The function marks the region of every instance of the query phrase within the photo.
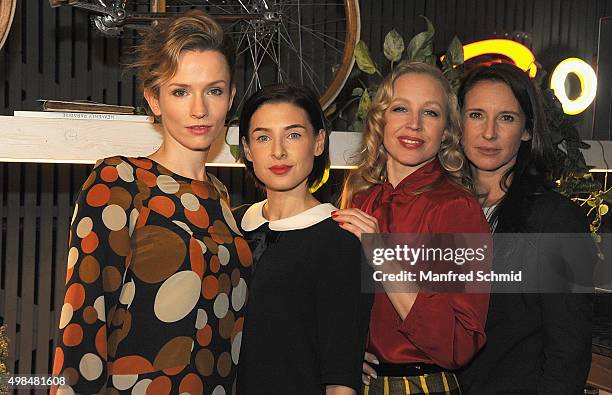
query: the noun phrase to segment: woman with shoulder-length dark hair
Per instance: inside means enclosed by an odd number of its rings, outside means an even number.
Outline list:
[[[365,345],[371,298],[361,292],[361,247],[358,239],[350,233],[339,228],[330,215],[336,208],[328,203],[320,203],[309,190],[320,182],[329,163],[329,131],[325,117],[315,95],[306,88],[286,85],[273,85],[258,91],[245,102],[240,119],[241,156],[249,172],[266,193],[267,200],[237,210],[239,224],[254,249],[254,267],[240,358],[237,390],[238,394],[256,394],[275,395],[354,394],[360,385],[361,363]]]
[[[498,257],[502,257],[506,264],[524,269],[525,284],[529,284],[539,272],[538,286],[521,288],[521,293],[499,293],[492,290],[486,327],[487,343],[471,364],[461,374],[461,385],[469,394],[582,394],[590,364],[592,304],[591,295],[585,294],[553,293],[544,284],[553,279],[547,274],[579,268],[588,276],[592,271],[595,250],[588,234],[589,229],[586,217],[576,205],[553,190],[553,181],[556,172],[553,148],[547,132],[546,120],[541,101],[541,94],[525,72],[510,64],[496,64],[489,66],[480,66],[470,72],[463,82],[458,95],[463,119],[462,146],[469,161],[471,177],[488,220],[496,236],[494,270],[502,264]],[[546,245],[543,233],[583,233],[585,237],[572,238],[572,243],[553,249]],[[508,233],[521,234],[511,244]],[[550,285],[554,291],[562,292],[556,285]],[[576,253],[578,259],[567,258]]]

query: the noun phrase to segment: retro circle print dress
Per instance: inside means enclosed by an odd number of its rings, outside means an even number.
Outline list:
[[[252,258],[248,245],[237,227],[229,207],[226,188],[210,174],[209,181],[192,180],[173,173],[154,161],[144,158],[113,157],[105,159],[97,165],[83,186],[76,205],[71,227],[65,298],[59,321],[59,339],[55,354],[53,373],[65,376],[68,383],[56,391],[61,394],[83,393],[128,394],[200,394],[229,395],[235,391],[235,367],[238,361],[247,295],[247,284]]]

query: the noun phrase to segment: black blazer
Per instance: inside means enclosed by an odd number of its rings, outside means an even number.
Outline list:
[[[459,373],[463,394],[582,394],[591,362],[592,294],[584,293],[492,293],[486,326],[487,344],[470,364]],[[502,209],[494,236],[510,233],[580,233],[589,231],[587,218],[580,208],[566,198],[547,187],[539,180],[531,180],[522,183],[515,198]],[[589,235],[585,234],[580,247],[571,246],[576,258],[569,262],[559,262],[560,256],[550,251],[535,258],[529,253],[531,246],[495,245],[495,267],[498,255],[511,257],[525,267],[556,268],[579,264],[592,281],[592,269],[596,259],[596,250]]]

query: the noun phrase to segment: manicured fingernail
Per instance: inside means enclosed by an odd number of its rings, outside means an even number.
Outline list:
[[[375,379],[377,379],[377,375],[375,372],[370,375],[370,376]]]
[[[336,213],[335,211],[331,213],[331,216],[334,217],[338,216],[337,211]]]
[[[363,383],[366,385],[370,385],[370,380],[368,379],[364,380],[363,379]]]
[[[339,222],[339,224],[341,227],[344,223],[343,222]]]
[[[381,364],[380,363],[377,359],[373,359],[372,363],[376,364],[377,365]]]

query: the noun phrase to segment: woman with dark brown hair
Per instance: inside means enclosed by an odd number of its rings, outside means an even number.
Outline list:
[[[470,164],[470,172],[484,211],[494,232],[495,254],[494,269],[509,268],[522,271],[525,281],[511,293],[492,290],[486,327],[487,343],[471,364],[461,374],[462,385],[468,394],[583,394],[591,359],[592,287],[572,294],[572,287],[591,283],[596,251],[590,236],[586,215],[568,199],[554,191],[555,159],[540,92],[527,74],[514,65],[501,63],[488,66],[478,66],[467,75],[458,94],[463,117],[463,148]],[[571,282],[556,284],[553,279],[560,273]],[[563,241],[549,243],[547,234],[555,233],[554,239]],[[572,233],[569,238],[561,233]]]

